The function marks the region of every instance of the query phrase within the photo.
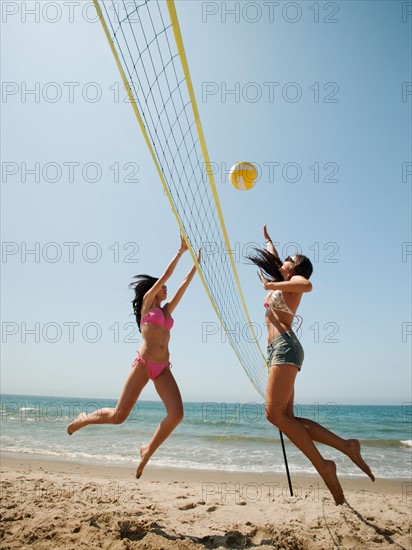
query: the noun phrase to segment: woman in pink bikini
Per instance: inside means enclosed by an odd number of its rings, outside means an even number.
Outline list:
[[[180,391],[170,369],[169,351],[168,347],[173,321],[172,314],[196,273],[195,265],[188,273],[172,299],[161,308],[161,304],[167,297],[166,283],[173,273],[181,256],[188,248],[182,236],[180,248],[159,279],[145,275],[136,275],[137,281],[129,285],[135,290],[135,297],[133,301],[133,308],[138,326],[143,338],[142,344],[129,374],[118,402],[114,409],[108,408],[101,409],[89,414],[80,413],[76,419],[66,428],[69,435],[90,424],[121,424],[126,420],[133,408],[141,392],[151,378],[156,389],[165,406],[167,415],[159,425],[150,442],[140,448],[141,459],[136,471],[136,478],[140,477],[144,468],[152,455],[183,419],[183,406]],[[200,262],[200,250],[196,261]]]
[[[333,447],[346,455],[365,473],[374,481],[374,477],[370,469],[361,456],[359,440],[353,439],[345,440],[310,419],[295,417],[293,409],[295,379],[302,366],[304,355],[303,349],[292,328],[292,323],[303,294],[312,290],[312,285],[309,280],[313,269],[309,258],[302,255],[289,256],[282,262],[264,225],[264,236],[266,243],[266,250],[256,249],[256,255],[248,257],[251,261],[260,267],[260,277],[265,290],[270,291],[265,300],[266,314],[266,321],[268,332],[268,381],[266,397],[266,418],[287,436],[306,456],[312,463],[330,491],[337,505],[344,503],[344,494],[336,474],[336,464],[331,460],[325,460],[313,442],[318,442]]]

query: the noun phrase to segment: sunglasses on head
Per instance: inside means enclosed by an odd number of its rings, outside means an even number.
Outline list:
[[[294,264],[295,263],[296,263],[294,259],[290,256],[289,256],[285,258],[284,262],[287,262],[288,261]]]

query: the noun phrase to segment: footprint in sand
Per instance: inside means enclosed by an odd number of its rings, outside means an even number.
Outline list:
[[[184,505],[180,507],[179,506],[179,510],[188,510],[193,509],[198,505],[195,503],[189,503]]]
[[[189,498],[185,495],[181,495],[176,497],[178,499],[185,499]]]
[[[211,506],[209,507],[208,507],[206,511],[209,512],[213,512],[217,510],[217,506]]]

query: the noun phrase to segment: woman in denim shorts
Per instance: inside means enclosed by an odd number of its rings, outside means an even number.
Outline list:
[[[266,321],[268,332],[268,381],[266,399],[266,418],[284,433],[306,456],[312,463],[330,491],[337,506],[344,503],[344,495],[336,473],[336,463],[331,460],[325,460],[319,452],[314,442],[322,443],[335,448],[345,454],[365,473],[374,481],[374,477],[370,469],[361,456],[359,440],[353,439],[345,440],[310,419],[295,417],[293,410],[295,377],[301,369],[304,357],[304,351],[296,335],[292,329],[292,323],[303,295],[313,289],[309,279],[313,270],[310,259],[302,255],[288,256],[282,263],[265,226],[263,231],[267,249],[256,249],[256,254],[248,258],[260,268],[259,275],[265,290],[269,291],[265,299]]]

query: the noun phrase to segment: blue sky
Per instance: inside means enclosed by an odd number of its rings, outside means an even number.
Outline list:
[[[256,3],[183,1],[176,5],[210,157],[217,167],[216,182],[237,268],[252,320],[264,326],[263,292],[254,269],[246,264],[243,255],[250,243],[261,243],[264,222],[285,256],[297,246],[314,261],[313,292],[303,297],[300,312],[304,319],[301,338],[307,356],[296,386],[296,402],[398,404],[411,401],[411,346],[412,336],[410,281],[412,257],[411,232],[411,2],[304,2]],[[2,365],[2,393],[117,398],[141,340],[133,327],[128,284],[136,273],[160,274],[179,246],[178,228],[129,103],[125,103],[119,75],[101,26],[94,21],[92,3],[46,3],[2,2]],[[222,332],[197,276],[176,312],[171,347],[172,369],[186,401],[260,401]],[[239,193],[228,183],[225,171],[239,159],[256,163],[262,176],[253,190]],[[169,285],[173,291],[192,264],[188,254],[181,261]],[[151,384],[142,393],[143,400],[157,397]]]

